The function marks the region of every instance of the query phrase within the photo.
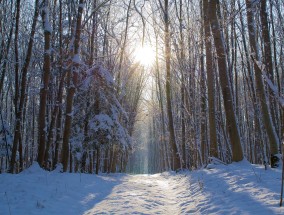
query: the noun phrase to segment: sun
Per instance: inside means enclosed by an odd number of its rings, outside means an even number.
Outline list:
[[[139,63],[144,66],[151,66],[153,63],[155,59],[155,53],[154,49],[150,46],[142,46],[144,47],[139,47],[134,51],[135,61]]]

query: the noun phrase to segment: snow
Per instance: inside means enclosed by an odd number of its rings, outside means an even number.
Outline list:
[[[69,173],[60,173],[60,166],[53,172],[43,171],[36,163],[28,169],[17,175],[5,174],[0,174],[0,214],[75,214],[82,214],[86,215],[97,214],[218,214],[284,214],[284,208],[279,207],[281,175],[281,169],[272,169],[264,170],[263,166],[253,165],[245,161],[228,165],[220,163],[212,164],[209,169],[205,168],[200,170],[179,172],[168,172],[153,175],[103,174],[98,176],[89,174]]]
[[[84,9],[84,5],[85,7],[84,3],[80,4],[79,3],[78,7]]]
[[[73,57],[72,61],[74,62],[72,63],[81,64],[82,62],[79,54],[75,54]]]
[[[44,31],[51,33],[52,33],[52,28],[49,21],[49,11],[48,7],[45,7],[41,10],[43,10],[45,15],[44,16],[44,20],[43,25]]]
[[[90,126],[92,130],[98,131],[100,129],[107,130],[111,130],[111,126],[115,125],[114,124],[113,120],[111,119],[109,115],[105,114],[98,114],[100,115],[96,115],[92,121],[91,119],[91,122]]]
[[[264,79],[274,94],[274,95],[278,101],[282,108],[284,108],[284,99],[283,95],[280,95],[279,92],[278,88],[267,75],[267,73],[265,69],[265,65],[260,61],[255,60],[255,62],[261,71],[262,73],[262,77],[263,75]]]
[[[88,87],[94,77],[95,81],[98,78],[102,78],[107,86],[111,86],[115,85],[114,79],[111,73],[101,65],[97,64],[94,65],[94,66],[86,71],[86,73],[88,76],[88,78],[84,81],[83,85],[85,88]]]

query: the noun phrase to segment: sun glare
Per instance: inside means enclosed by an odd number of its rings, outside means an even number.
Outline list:
[[[146,66],[150,66],[154,61],[155,57],[155,53],[153,49],[149,46],[142,46],[144,47],[140,47],[135,50],[135,61],[139,62],[141,65]]]

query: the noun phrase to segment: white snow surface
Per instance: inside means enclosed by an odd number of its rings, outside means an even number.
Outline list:
[[[25,214],[29,215],[52,214],[68,215],[119,214],[168,214],[172,215],[179,214],[256,214],[260,215],[275,214],[284,214],[284,207],[280,208],[279,206],[281,179],[281,169],[265,169],[261,166],[251,164],[245,161],[228,165],[210,165],[210,169],[203,169],[190,172],[186,171],[178,173],[172,172],[151,175],[103,174],[98,176],[89,174],[69,173],[61,173],[57,170],[50,172],[42,170],[36,163],[31,167],[18,175],[0,174],[0,214],[7,215]]]

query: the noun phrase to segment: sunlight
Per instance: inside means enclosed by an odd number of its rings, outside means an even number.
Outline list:
[[[154,62],[155,58],[155,53],[153,48],[149,46],[142,46],[144,47],[139,47],[135,50],[134,54],[135,58],[135,61],[139,62],[141,65],[145,66],[149,66]]]

